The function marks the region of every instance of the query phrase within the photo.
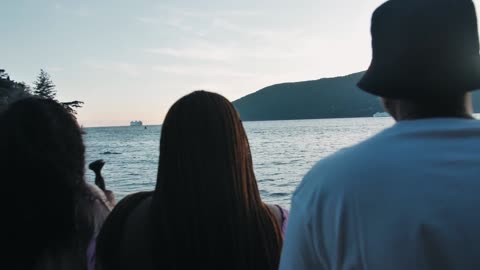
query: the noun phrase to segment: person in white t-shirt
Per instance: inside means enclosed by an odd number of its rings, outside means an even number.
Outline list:
[[[318,163],[305,177],[293,196],[291,212],[281,259],[280,270],[325,269],[402,269],[480,269],[480,122],[472,118],[471,91],[480,88],[480,68],[479,41],[475,8],[472,0],[390,0],[375,11],[372,21],[373,59],[370,67],[358,85],[364,90],[380,97],[386,109],[397,121],[394,126],[355,146],[340,151]]]

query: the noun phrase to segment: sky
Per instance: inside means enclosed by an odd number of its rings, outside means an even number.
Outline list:
[[[160,124],[169,108],[176,100],[194,90],[202,89],[220,93],[232,101],[270,85],[285,82],[303,81],[344,75],[364,70],[369,66],[371,56],[370,21],[372,11],[384,0],[244,0],[240,1],[218,0],[138,0],[132,1],[110,0],[57,1],[51,0],[3,0],[0,5],[0,24],[2,31],[0,46],[0,68],[6,69],[12,79],[32,84],[41,68],[49,72],[57,87],[58,97],[61,101],[80,100],[86,103],[79,111],[78,120],[84,126],[123,126],[134,120],[141,120],[146,124]]]

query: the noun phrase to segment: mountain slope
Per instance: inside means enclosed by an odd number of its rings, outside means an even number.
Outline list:
[[[235,106],[240,113],[243,120],[248,121],[279,120],[308,119],[333,118],[368,117],[383,110],[378,98],[363,91],[357,88],[356,84],[365,72],[361,72],[341,77],[329,78],[311,81],[279,84],[267,87],[244,97],[234,102]],[[474,106],[477,112],[480,108],[480,93],[474,93]]]

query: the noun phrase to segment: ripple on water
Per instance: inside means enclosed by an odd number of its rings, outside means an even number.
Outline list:
[[[338,119],[314,120],[258,122],[248,122],[244,123],[250,142],[255,171],[261,195],[266,202],[280,204],[289,208],[291,194],[308,170],[320,159],[340,149],[354,144],[391,125],[393,121],[389,118],[380,119],[368,118],[357,118],[353,119]],[[153,190],[155,186],[158,158],[160,131],[160,126],[149,126],[148,130],[125,127],[101,128],[86,128],[85,143],[87,147],[87,163],[103,157],[107,163],[104,169],[104,174],[108,188],[114,191],[118,200],[133,192]],[[93,173],[89,171],[86,176],[91,182],[94,178]]]

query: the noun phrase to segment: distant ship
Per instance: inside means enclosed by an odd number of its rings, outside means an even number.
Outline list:
[[[373,117],[390,117],[390,114],[386,112],[378,112],[374,114]]]
[[[141,121],[131,121],[130,124],[130,126],[143,126],[143,122]]]

